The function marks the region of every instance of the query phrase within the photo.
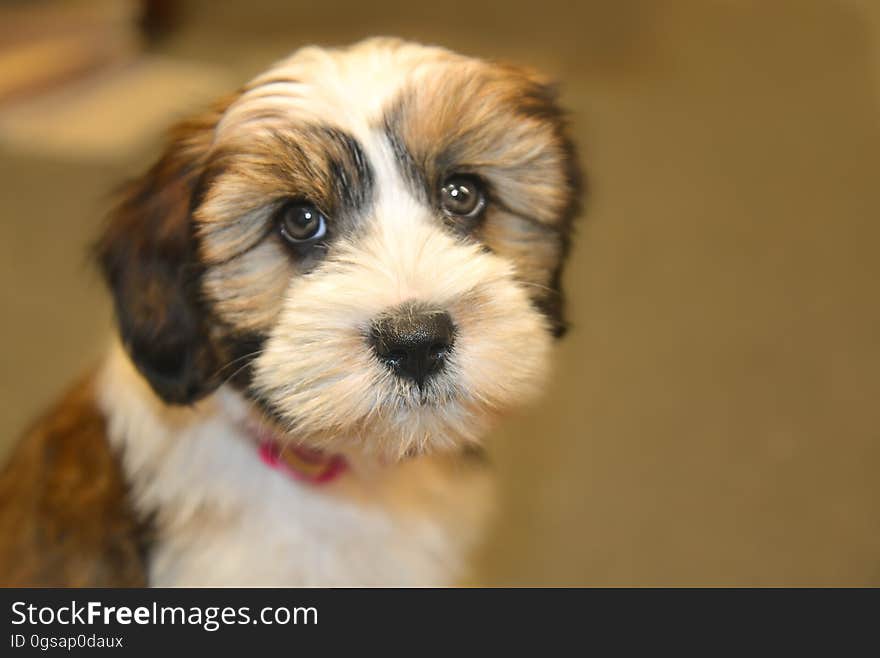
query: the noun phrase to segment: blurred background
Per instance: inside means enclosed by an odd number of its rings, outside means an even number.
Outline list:
[[[101,354],[111,328],[108,299],[86,255],[115,186],[150,163],[163,129],[305,43],[344,44],[370,35],[392,34],[542,69],[560,80],[591,189],[566,276],[572,331],[559,347],[556,375],[544,401],[498,429],[490,443],[501,481],[500,514],[476,562],[474,583],[494,585],[880,585],[880,3],[873,0],[587,0],[398,2],[385,0],[335,2],[170,0],[0,0],[0,448],[0,459],[29,421]]]

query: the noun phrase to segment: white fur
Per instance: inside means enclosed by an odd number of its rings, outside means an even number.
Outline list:
[[[133,488],[133,500],[141,513],[159,512],[155,519],[158,535],[150,560],[150,584],[156,586],[341,586],[450,585],[463,575],[467,551],[475,542],[489,508],[491,486],[485,469],[426,457],[387,467],[354,463],[352,472],[327,485],[303,484],[268,467],[259,458],[248,428],[248,409],[238,395],[224,388],[191,408],[171,408],[159,401],[119,347],[114,349],[104,368],[99,385],[101,405],[109,420],[111,442],[122,452],[124,468]]]
[[[429,47],[392,38],[372,38],[343,49],[303,48],[279,62],[252,81],[250,90],[241,96],[227,111],[218,127],[217,138],[222,141],[229,134],[243,129],[252,134],[262,129],[272,128],[272,120],[263,118],[266,110],[279,111],[300,118],[332,123],[344,127],[362,140],[370,129],[372,121],[381,115],[387,104],[406,83],[424,81],[430,85],[430,74],[453,61],[462,66],[473,66],[475,61],[439,47]],[[289,82],[266,82],[286,78]]]

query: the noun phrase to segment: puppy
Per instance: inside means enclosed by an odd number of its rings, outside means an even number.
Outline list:
[[[372,39],[345,49],[304,48],[278,64],[204,115],[177,126],[160,161],[125,190],[97,246],[98,262],[114,298],[119,335],[102,366],[76,386],[20,443],[0,479],[0,582],[9,585],[122,586],[159,585],[439,585],[457,582],[483,525],[491,497],[490,477],[480,451],[480,439],[497,416],[533,397],[545,379],[551,343],[564,330],[560,277],[579,190],[576,161],[552,87],[530,72],[398,40]]]

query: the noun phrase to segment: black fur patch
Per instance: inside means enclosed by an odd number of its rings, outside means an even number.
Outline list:
[[[114,299],[118,325],[122,340],[133,361],[160,397],[171,403],[188,404],[213,391],[218,358],[205,323],[206,314],[200,303],[200,272],[190,218],[191,193],[200,170],[194,157],[188,157],[189,148],[177,141],[166,155],[143,177],[127,186],[97,247],[99,262]]]
[[[424,203],[431,204],[434,196],[431,190],[435,182],[428,179],[428,163],[418,162],[406,144],[401,133],[400,124],[404,120],[405,106],[405,101],[402,97],[385,112],[383,122],[383,131],[411,191]]]
[[[260,334],[251,333],[228,336],[223,341],[226,363],[217,371],[218,378],[225,383],[229,383],[240,391],[248,392],[253,379],[253,363],[261,354],[267,338]]]
[[[335,128],[323,126],[315,129],[323,139],[334,144],[335,148],[327,149],[330,154],[330,171],[336,182],[339,207],[346,211],[363,210],[372,200],[375,181],[373,173],[361,146],[355,138],[346,132]]]

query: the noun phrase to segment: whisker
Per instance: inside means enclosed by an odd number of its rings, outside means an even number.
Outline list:
[[[527,287],[531,287],[551,293],[558,294],[559,291],[555,289],[545,285],[532,282],[518,281],[519,284]]]
[[[225,370],[246,359],[249,359],[260,356],[263,352],[263,348],[238,357],[228,362],[222,366],[214,373],[214,377],[220,376]],[[232,375],[238,374],[246,365],[239,369]]]
[[[222,381],[221,386],[228,384],[231,381],[240,373],[248,367],[251,363],[245,363],[235,371],[227,378]]]

